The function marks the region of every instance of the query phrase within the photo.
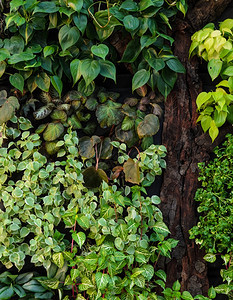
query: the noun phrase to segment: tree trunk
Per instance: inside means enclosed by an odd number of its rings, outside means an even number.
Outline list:
[[[168,97],[165,104],[165,119],[163,127],[162,142],[167,148],[167,168],[164,174],[164,178],[161,193],[161,198],[162,202],[161,207],[165,221],[168,225],[171,232],[171,236],[180,242],[173,252],[172,259],[166,263],[166,271],[168,275],[168,285],[172,285],[175,280],[180,279],[182,290],[189,290],[193,295],[200,294],[207,295],[208,286],[207,269],[205,261],[203,260],[204,252],[195,245],[194,241],[189,239],[189,229],[195,225],[197,220],[196,205],[194,201],[194,197],[198,184],[198,162],[208,161],[210,152],[216,144],[221,142],[228,128],[223,129],[218,138],[213,145],[208,135],[202,133],[200,126],[196,124],[197,115],[196,110],[196,97],[202,90],[202,85],[198,77],[198,59],[189,60],[188,55],[192,34],[201,28],[207,23],[212,21],[218,17],[231,1],[229,0],[219,0],[213,1],[202,0],[200,1],[190,1],[190,5],[189,12],[185,20],[177,19],[173,34],[175,40],[174,47],[174,52],[186,68],[186,74],[179,76],[175,89]]]

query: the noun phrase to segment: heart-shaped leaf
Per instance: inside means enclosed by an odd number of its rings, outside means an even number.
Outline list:
[[[140,69],[142,70],[137,71],[133,77],[132,82],[132,91],[133,91],[138,88],[139,88],[148,82],[148,81],[150,77],[150,72],[144,69]]]
[[[84,232],[77,232],[79,233],[74,232],[73,234],[72,232],[72,237],[76,243],[77,243],[80,248],[81,250],[81,248],[84,243],[86,239],[86,236]]]
[[[153,114],[150,114],[146,115],[143,121],[138,124],[137,131],[139,138],[142,138],[147,136],[151,136],[155,135],[158,131],[160,127],[160,125],[159,120],[157,116]]]
[[[73,60],[70,64],[70,69],[73,80],[73,85],[79,80],[82,74],[81,75],[81,71],[80,69],[81,63],[79,59],[77,59]]]
[[[22,92],[20,93],[23,93],[24,83],[24,79],[22,75],[18,73],[14,73],[16,74],[11,75],[9,78],[11,84],[16,88]]]
[[[48,92],[50,85],[50,79],[48,75],[44,72],[42,72],[36,76],[35,81],[38,87],[42,90],[46,92]]]
[[[83,175],[84,182],[86,187],[91,188],[95,188],[99,187],[103,180],[107,182],[108,182],[108,178],[105,172],[101,169],[97,169],[97,171],[93,166],[84,170]]]
[[[60,137],[64,131],[64,126],[60,123],[49,123],[46,129],[43,134],[45,141],[53,141]]]
[[[19,109],[19,103],[17,98],[13,96],[12,96],[7,99],[6,100],[0,108],[0,124],[4,123],[11,119],[12,115],[13,116],[16,109]]]
[[[80,71],[85,81],[87,87],[99,74],[100,72],[100,66],[98,61],[96,60],[86,59],[82,61],[81,62]]]
[[[67,50],[69,48],[75,44],[79,39],[80,35],[78,28],[76,26],[70,27],[68,25],[63,25],[59,31],[58,38],[59,38],[59,42],[63,51]]]
[[[102,128],[109,127],[113,125],[116,125],[120,123],[123,117],[123,115],[120,109],[121,108],[121,104],[120,103],[116,103],[110,100],[108,100],[105,104],[99,105],[96,111],[96,115],[99,123]]]
[[[107,46],[104,44],[101,44],[97,45],[93,45],[91,48],[91,52],[95,55],[99,57],[100,57],[105,60],[105,58],[109,52],[109,50],[108,46]]]

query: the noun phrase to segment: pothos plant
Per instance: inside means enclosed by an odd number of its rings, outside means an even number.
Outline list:
[[[167,29],[171,28],[170,19],[180,10],[184,15],[188,7],[184,0],[171,2],[145,0],[137,1],[128,0],[124,1],[74,1],[54,0],[50,1],[22,0],[11,0],[10,5],[10,11],[5,14],[5,38],[0,41],[0,75],[9,79],[10,83],[23,94],[27,91],[31,93],[37,89],[48,92],[51,85],[55,88],[61,97],[64,81],[73,82],[80,89],[90,89],[94,88],[96,77],[101,76],[116,81],[116,63],[128,63],[133,74],[132,87],[133,91],[147,83],[153,90],[157,89],[165,97],[169,94],[174,85],[178,73],[184,73],[184,67],[172,53],[171,47],[173,40],[167,33]],[[121,55],[112,41],[119,34],[129,42]]]
[[[219,129],[226,121],[233,124],[233,68],[232,64],[233,58],[233,47],[232,43],[233,29],[233,19],[228,19],[220,23],[219,29],[215,29],[215,25],[211,23],[207,25],[201,30],[195,33],[192,37],[192,43],[190,49],[190,56],[197,55],[205,60],[208,64],[208,71],[212,81],[218,78],[220,82],[216,85],[216,90],[209,92],[203,92],[199,94],[196,101],[197,103],[197,108],[200,114],[197,122],[200,122],[204,132],[208,131],[213,142],[218,135]]]

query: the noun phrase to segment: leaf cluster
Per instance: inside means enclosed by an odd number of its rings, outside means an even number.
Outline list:
[[[203,186],[197,190],[195,197],[196,201],[200,202],[198,209],[200,215],[198,224],[190,230],[190,238],[195,238],[196,243],[205,249],[207,253],[204,258],[207,261],[211,263],[216,260],[216,255],[222,254],[221,255],[227,270],[221,270],[222,279],[228,282],[216,288],[216,292],[228,294],[232,289],[232,251],[233,251],[232,244],[233,235],[232,231],[233,223],[232,217],[233,209],[233,196],[232,192],[233,182],[233,135],[228,134],[226,140],[221,147],[217,147],[214,152],[216,156],[215,159],[206,165],[203,163],[199,164],[200,172],[200,180]]]
[[[80,87],[90,88],[94,86],[95,79],[100,76],[116,81],[116,65],[119,59],[116,49],[112,44],[111,40],[117,32],[130,41],[120,59],[121,63],[130,63],[134,74],[132,85],[132,91],[148,82],[153,91],[156,87],[163,96],[167,97],[174,85],[177,74],[185,71],[183,66],[173,54],[168,43],[172,44],[173,40],[167,33],[167,28],[171,28],[170,20],[179,10],[185,15],[187,6],[184,0],[176,1],[172,3],[161,1],[142,0],[138,2],[127,0],[112,3],[108,1],[95,3],[93,0],[83,1],[72,0],[68,1],[62,0],[58,1],[14,0],[10,2],[10,12],[6,13],[5,28],[8,37],[0,41],[0,76],[7,76],[11,84],[22,93],[26,91],[32,92],[37,89],[47,92],[52,85],[61,96],[64,80]]]
[[[219,30],[215,29],[215,25],[211,23],[207,25],[192,36],[192,43],[190,49],[190,56],[197,55],[208,62],[208,71],[212,81],[220,77],[222,80],[215,86],[218,88],[214,91],[208,93],[204,92],[200,93],[197,99],[197,108],[200,114],[200,115],[197,121],[200,121],[204,132],[208,131],[213,142],[218,135],[220,127],[227,121],[233,123],[232,114],[233,116],[233,95],[232,97],[233,89],[233,67],[232,63],[233,59],[233,48],[232,41],[233,31],[232,33],[233,25],[233,19],[227,19],[219,24]]]

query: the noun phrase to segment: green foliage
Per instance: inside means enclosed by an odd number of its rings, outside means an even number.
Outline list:
[[[22,117],[14,120],[19,129],[15,127],[6,127],[6,135],[10,140],[7,147],[2,147],[0,153],[0,183],[2,208],[0,212],[1,228],[0,226],[1,238],[1,247],[0,260],[8,269],[14,264],[19,270],[23,267],[26,254],[31,256],[31,262],[38,266],[43,265],[46,269],[50,266],[53,253],[57,253],[65,250],[65,244],[63,240],[64,235],[59,232],[56,228],[61,221],[61,216],[67,208],[75,207],[77,195],[74,195],[79,186],[80,191],[84,188],[81,182],[77,182],[78,178],[82,178],[81,171],[81,164],[75,161],[78,155],[78,140],[76,134],[71,132],[64,136],[64,147],[66,147],[66,161],[48,162],[46,157],[37,151],[42,147],[39,134],[30,134],[31,123]]]
[[[0,274],[0,299],[4,300],[5,299],[12,299],[16,297],[23,299],[35,299],[52,299],[53,295],[47,288],[40,284],[40,283],[37,279],[38,274],[34,272],[23,273],[19,275],[14,275],[7,271]]]
[[[195,197],[196,201],[200,202],[198,209],[200,215],[198,224],[190,230],[190,238],[195,238],[196,243],[205,249],[207,253],[204,258],[207,261],[211,263],[216,260],[216,255],[221,254],[226,270],[221,270],[222,279],[228,283],[216,287],[216,292],[228,294],[232,289],[233,276],[231,259],[233,248],[232,242],[233,236],[232,230],[233,224],[232,216],[233,210],[232,192],[233,182],[233,170],[232,166],[233,162],[233,135],[228,134],[226,140],[221,148],[217,147],[214,152],[217,157],[207,165],[203,163],[199,164],[200,172],[200,177],[199,179],[202,183],[202,187],[197,190]]]
[[[220,77],[223,79],[217,85],[216,91],[207,93],[205,92],[200,93],[197,99],[197,108],[200,114],[200,115],[197,121],[200,121],[204,132],[208,131],[213,142],[218,135],[219,129],[226,121],[233,123],[232,117],[233,101],[233,80],[232,82],[233,71],[232,62],[233,58],[232,53],[233,53],[232,36],[233,23],[232,19],[227,19],[219,24],[219,30],[215,29],[212,23],[207,25],[201,30],[195,33],[192,37],[192,43],[190,49],[190,55],[197,55],[208,62],[208,71],[212,81]]]
[[[11,119],[11,118],[14,114],[16,109],[19,109],[19,103],[18,99],[14,96],[7,97],[7,93],[5,90],[1,90],[0,93],[0,125],[6,122]]]
[[[63,88],[62,81],[73,80],[73,84],[81,83],[83,78],[85,87],[88,88],[99,75],[116,81],[117,50],[111,45],[111,40],[116,32],[121,31],[122,35],[127,37],[129,42],[121,58],[121,62],[131,63],[134,74],[132,90],[148,82],[153,91],[156,87],[162,95],[166,98],[174,85],[177,73],[182,73],[186,70],[172,53],[171,49],[167,42],[173,44],[173,39],[167,35],[167,27],[171,28],[170,20],[179,10],[185,15],[187,8],[187,3],[183,0],[171,3],[162,1],[147,1],[143,0],[136,2],[127,0],[115,2],[105,1],[96,4],[93,0],[85,1],[27,1],[10,1],[10,11],[6,13],[5,28],[10,36],[1,41],[0,58],[0,75],[8,76],[5,71],[15,71],[9,78],[10,82],[14,87],[22,92],[27,91],[32,92],[38,88],[47,93],[52,85],[61,96]],[[156,62],[152,62],[151,55],[152,51]],[[169,80],[172,76],[175,80]]]

